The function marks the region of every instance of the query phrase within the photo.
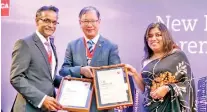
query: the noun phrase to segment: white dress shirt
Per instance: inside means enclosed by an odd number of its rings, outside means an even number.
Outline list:
[[[55,70],[56,62],[55,56],[52,48],[51,43],[48,37],[48,41],[43,35],[41,35],[37,30],[36,33],[40,39],[44,46],[47,52],[48,52],[48,46],[43,43],[48,42],[49,42],[50,47],[52,51],[52,57],[51,70],[52,70],[51,73],[52,73],[51,76],[53,80],[55,73],[54,75]],[[47,95],[45,95],[41,101],[38,106],[38,108],[41,108],[42,107],[42,103],[43,103]]]
[[[100,34],[98,34],[92,39],[91,40],[95,43],[94,44],[92,48],[94,49],[96,44],[97,44],[98,40],[99,40]],[[84,37],[86,41],[86,43],[90,40],[90,38],[89,40],[85,35]]]

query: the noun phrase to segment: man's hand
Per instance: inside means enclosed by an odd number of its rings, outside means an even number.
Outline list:
[[[80,74],[84,75],[85,77],[89,78],[93,77],[93,75],[91,71],[91,67],[89,66],[84,66],[86,67],[81,67]]]
[[[62,106],[56,101],[57,100],[52,97],[48,96],[46,96],[45,101],[44,99],[43,106],[46,107],[49,111],[53,111],[62,110]]]

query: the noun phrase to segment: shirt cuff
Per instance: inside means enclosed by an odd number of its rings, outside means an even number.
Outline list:
[[[38,108],[41,108],[43,103],[47,96],[46,94],[38,105]]]

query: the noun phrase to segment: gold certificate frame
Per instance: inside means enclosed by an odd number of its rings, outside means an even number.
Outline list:
[[[94,79],[94,85],[96,97],[97,106],[98,110],[110,109],[121,106],[132,106],[133,104],[132,96],[131,91],[128,75],[127,69],[125,68],[123,64],[118,64],[120,65],[116,65],[97,67],[93,67],[92,69],[94,76],[93,81]]]

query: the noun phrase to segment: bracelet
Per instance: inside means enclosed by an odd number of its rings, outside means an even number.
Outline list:
[[[169,86],[167,85],[164,86],[167,88],[168,92],[171,90]]]

